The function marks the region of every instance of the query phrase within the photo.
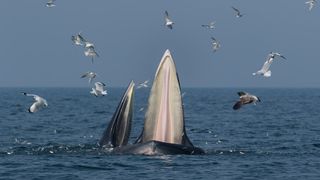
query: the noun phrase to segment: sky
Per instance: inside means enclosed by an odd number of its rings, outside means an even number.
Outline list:
[[[89,87],[88,80],[79,78],[84,72],[93,71],[99,74],[97,81],[103,82],[109,87],[124,87],[132,80],[138,83],[147,80],[153,80],[155,72],[162,56],[166,49],[170,49],[176,65],[182,87],[320,87],[319,69],[320,65],[320,35],[320,4],[316,4],[312,11],[308,11],[308,7],[303,0],[206,0],[158,0],[154,1],[146,0],[119,0],[115,1],[93,0],[57,0],[53,9],[45,7],[46,0],[23,1],[19,0],[1,0],[0,5],[0,34],[1,38],[0,49],[0,87]],[[92,64],[90,58],[84,56],[83,48],[72,44],[71,36],[81,31],[85,38],[93,42],[96,50],[100,56]],[[269,79],[251,75],[261,67],[270,51],[276,51],[283,54],[288,60],[275,60],[271,67],[272,75]],[[164,13],[166,9],[175,23],[172,31],[164,26]],[[210,37],[214,37],[220,41],[221,47],[217,52],[213,54]],[[203,28],[200,24],[206,24],[212,21],[216,21],[216,29],[212,30]],[[245,15],[241,18],[235,18],[231,5],[237,8]]]

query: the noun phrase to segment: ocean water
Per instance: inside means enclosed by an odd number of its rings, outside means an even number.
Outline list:
[[[202,88],[182,89],[185,93],[184,102],[186,127],[187,133],[194,145],[202,148],[206,151],[206,155],[174,155],[154,156],[132,155],[113,155],[97,146],[98,141],[112,116],[125,88],[110,88],[108,96],[96,98],[88,93],[90,89],[84,88],[0,88],[1,99],[0,108],[0,179],[102,179],[238,179],[320,179],[320,89],[236,89],[228,88],[206,89]],[[146,107],[149,89],[137,89],[135,97],[135,112],[130,141],[133,142],[141,132],[143,124],[144,111],[140,109]],[[236,91],[243,90],[259,96],[262,102],[257,105],[248,105],[237,111],[232,110],[232,106],[238,98]],[[27,109],[34,99],[18,94],[23,91],[34,93],[44,97],[48,100],[49,107],[34,114],[28,114]]]

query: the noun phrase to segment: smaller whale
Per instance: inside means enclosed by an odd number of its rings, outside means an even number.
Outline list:
[[[118,147],[125,145],[127,145],[129,137],[131,131],[131,127],[133,114],[133,101],[134,87],[135,85],[133,81],[131,81],[118,106],[108,126],[105,130],[99,142],[99,145],[102,146],[109,148]]]

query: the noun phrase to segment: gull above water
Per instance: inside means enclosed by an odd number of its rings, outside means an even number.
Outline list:
[[[89,48],[84,51],[85,56],[90,57],[91,57],[92,62],[93,64],[94,58],[95,57],[99,57],[98,53],[93,49],[95,48]]]
[[[28,110],[31,114],[32,113],[37,112],[40,108],[45,107],[49,106],[48,105],[47,101],[43,98],[39,96],[34,94],[30,94],[23,92],[21,93],[26,96],[31,96],[33,97],[35,101],[30,107]]]
[[[241,14],[241,13],[237,8],[233,7],[232,8],[235,12],[235,16],[238,18],[242,17],[244,14]]]
[[[280,57],[284,59],[287,59],[284,56],[279,53],[275,52],[271,52],[270,54],[269,52],[267,59],[260,70],[252,74],[255,75],[261,75],[265,77],[270,77],[271,75],[271,70],[269,70],[270,67],[273,61],[276,56]]]
[[[107,90],[104,90],[104,87],[107,86],[103,83],[101,82],[96,82],[95,85],[95,87],[91,89],[93,90],[89,92],[97,97],[99,96],[103,96],[107,95]]]
[[[309,5],[309,11],[311,11],[313,7],[314,7],[316,2],[318,1],[314,0],[310,0],[304,3],[308,5]]]
[[[214,29],[215,27],[215,22],[211,22],[208,24],[201,25],[202,27],[210,29]]]
[[[233,107],[234,110],[238,110],[239,109],[244,105],[252,103],[255,105],[256,105],[256,102],[261,102],[261,100],[257,96],[249,94],[250,93],[244,92],[238,92],[239,98],[240,98],[239,101],[236,102]]]
[[[166,25],[169,29],[173,29],[173,24],[175,23],[171,20],[167,11],[165,11],[165,27]]]
[[[213,37],[211,37],[212,43],[212,47],[214,52],[216,52],[220,47],[221,46],[219,41],[218,41]]]
[[[97,73],[91,72],[90,71],[85,73],[80,77],[83,78],[88,78],[89,79],[89,83],[93,82],[92,81],[92,79],[94,79],[97,75]]]
[[[139,89],[143,87],[146,88],[148,87],[149,80],[148,80],[144,81],[144,82],[139,84],[137,87],[137,89]]]
[[[76,45],[80,46],[84,46],[83,45],[82,41],[83,43],[83,38],[80,33],[80,32],[76,35],[72,35],[71,38],[72,42]]]
[[[46,3],[46,7],[52,8],[50,7],[55,7],[57,5],[54,4],[55,0],[50,0]]]

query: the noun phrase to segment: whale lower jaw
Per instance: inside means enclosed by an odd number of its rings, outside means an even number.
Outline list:
[[[200,148],[193,146],[186,146],[181,144],[177,144],[167,143],[153,140],[147,142],[120,147],[114,148],[112,152],[118,154],[125,154],[146,155],[173,155],[177,154],[194,155],[198,155],[205,154],[205,151]]]

